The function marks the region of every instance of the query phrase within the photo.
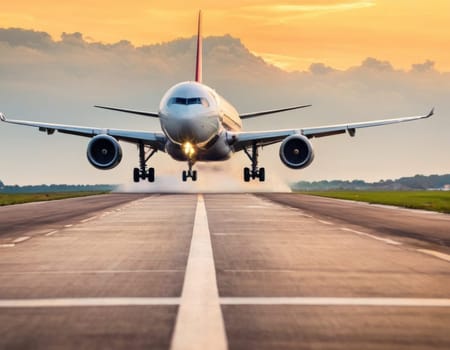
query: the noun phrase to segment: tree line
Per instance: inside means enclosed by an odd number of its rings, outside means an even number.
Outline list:
[[[412,177],[404,177],[394,180],[382,180],[372,183],[361,180],[346,181],[340,180],[336,180],[326,181],[328,180],[310,182],[306,181],[295,182],[291,187],[295,190],[303,190],[307,191],[324,190],[417,190],[440,189],[449,189],[450,185],[450,174],[444,175],[432,175],[428,176],[420,175],[416,175]]]
[[[94,192],[92,191],[108,192],[113,191],[116,187],[116,185],[101,184],[97,185],[77,185],[59,184],[27,186],[21,186],[15,185],[9,186],[0,181],[0,193],[12,194],[13,193],[41,193],[64,192]]]

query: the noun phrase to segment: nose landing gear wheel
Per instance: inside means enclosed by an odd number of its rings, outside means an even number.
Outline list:
[[[192,170],[193,163],[189,162],[189,170],[187,171],[183,171],[182,174],[182,181],[185,182],[186,182],[188,178],[191,178],[193,182],[197,181],[197,172],[196,170]]]

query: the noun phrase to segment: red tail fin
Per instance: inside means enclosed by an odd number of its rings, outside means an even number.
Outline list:
[[[195,81],[201,83],[202,81],[202,43],[201,28],[201,24],[202,16],[201,11],[199,11],[198,22],[197,46],[196,69],[195,80]]]

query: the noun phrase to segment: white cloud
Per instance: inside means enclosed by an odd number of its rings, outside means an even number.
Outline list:
[[[364,0],[360,1],[331,2],[326,3],[318,4],[311,3],[309,4],[281,4],[277,5],[257,6],[251,6],[247,8],[255,10],[264,10],[268,12],[288,13],[289,14],[295,13],[322,12],[327,12],[346,11],[364,8],[372,7],[376,5],[376,2],[373,0]]]
[[[376,6],[376,0],[362,0],[358,1],[336,1],[306,2],[302,4],[274,4],[242,6],[238,12],[238,16],[246,18],[252,21],[258,20],[258,22],[274,25],[292,22],[300,20],[306,17],[315,17],[338,12],[346,12],[368,8]]]

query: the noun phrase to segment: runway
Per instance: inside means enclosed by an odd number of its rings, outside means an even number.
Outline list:
[[[0,348],[9,349],[359,349],[450,349],[450,216],[340,201],[282,194],[253,195],[245,194],[111,195],[60,201],[56,207],[45,203],[0,208]]]

